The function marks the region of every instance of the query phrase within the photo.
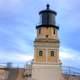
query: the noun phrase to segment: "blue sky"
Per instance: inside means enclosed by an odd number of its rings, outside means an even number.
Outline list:
[[[63,65],[67,65],[76,67],[80,66],[80,32],[80,9],[79,11],[80,6],[80,2],[79,0],[75,1],[77,0],[35,0],[37,1],[33,0],[0,0],[0,63],[12,62],[15,63],[21,63],[19,64],[25,63],[31,59],[33,58],[34,51],[33,42],[36,36],[36,30],[35,28],[36,26],[39,22],[39,14],[38,16],[39,11],[44,9],[46,8],[46,4],[49,3],[51,5],[51,9],[56,11],[59,14],[56,17],[56,22],[57,24],[60,28],[59,32],[60,44],[60,59],[62,60],[63,64]]]

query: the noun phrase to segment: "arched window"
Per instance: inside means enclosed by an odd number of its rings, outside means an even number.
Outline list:
[[[46,38],[48,38],[48,35],[46,35]]]
[[[39,34],[41,34],[41,29],[39,29]]]
[[[43,55],[43,51],[39,51],[39,56],[42,56]]]
[[[53,34],[55,34],[55,28],[53,31]]]
[[[31,77],[33,75],[30,74],[27,76]]]
[[[54,56],[54,51],[51,51],[50,55],[53,56]]]

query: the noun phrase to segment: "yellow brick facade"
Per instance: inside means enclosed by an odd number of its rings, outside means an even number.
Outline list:
[[[49,28],[45,27],[40,27],[42,28],[37,29],[37,37],[34,42],[34,48],[35,46],[34,51],[34,63],[36,64],[43,63],[47,64],[45,63],[51,64],[55,63],[53,64],[59,64],[59,45],[58,34],[58,30],[56,28],[52,27],[47,27]],[[41,56],[39,56],[39,51],[42,51],[43,53],[43,55]],[[51,56],[51,51],[54,51],[54,56]]]
[[[35,63],[41,62],[45,63],[43,62],[46,62],[46,53],[45,55],[46,51],[45,49],[42,49],[43,53],[43,56],[39,56],[38,52],[39,54],[39,50],[37,49],[35,49],[35,56],[34,60],[35,58]]]
[[[54,63],[52,62],[59,63],[59,53],[56,49],[56,51],[53,52],[55,52],[53,57],[52,55],[51,57],[50,52],[54,50],[52,49],[48,49],[48,53],[46,57],[46,49],[41,49],[43,52],[43,56],[39,56],[39,49],[35,49],[35,54],[34,59],[35,63],[41,63],[39,62],[46,63],[47,60],[47,64],[49,62],[50,63]]]
[[[49,28],[43,27],[37,30],[37,38],[42,38],[40,37],[45,38],[46,38],[46,35],[48,35],[48,38],[54,39],[58,38],[57,31],[58,30],[52,27],[47,27]],[[54,33],[55,33],[55,34],[54,35]]]

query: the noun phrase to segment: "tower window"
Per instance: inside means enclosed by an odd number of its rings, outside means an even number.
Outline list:
[[[54,56],[54,51],[51,51],[50,55],[51,53],[51,56]]]
[[[29,74],[25,74],[25,75],[22,76],[24,77],[31,77],[33,75]]]
[[[54,35],[55,33],[55,28],[53,31]]]
[[[46,35],[46,38],[48,38],[48,35]]]
[[[27,76],[31,77],[33,75],[30,74]]]
[[[39,56],[42,56],[43,55],[43,51],[39,51]]]
[[[39,34],[41,34],[41,29],[39,29]]]

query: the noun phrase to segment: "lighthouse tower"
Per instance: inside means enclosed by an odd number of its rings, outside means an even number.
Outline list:
[[[47,3],[47,7],[46,10],[43,10],[39,12],[40,18],[40,23],[37,27],[36,25],[37,32],[37,36],[34,42],[34,64],[32,66],[32,79],[35,80],[61,80],[61,63],[59,59],[59,43],[58,32],[59,28],[60,27],[56,26],[55,16],[56,18],[57,13],[55,11],[51,10],[48,4]]]

